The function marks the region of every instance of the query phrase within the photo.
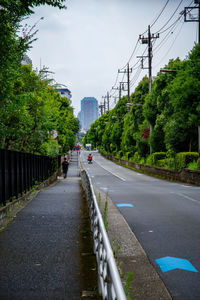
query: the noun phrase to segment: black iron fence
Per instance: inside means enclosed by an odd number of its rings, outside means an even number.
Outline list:
[[[0,149],[0,204],[6,205],[6,202],[11,201],[16,198],[22,195],[31,189],[34,185],[47,179],[60,167],[60,157],[52,157],[36,155],[32,154]]]

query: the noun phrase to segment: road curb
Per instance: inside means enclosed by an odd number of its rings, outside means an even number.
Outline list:
[[[108,195],[100,190],[95,184],[93,184],[96,196],[98,200],[100,210],[103,216],[105,213],[105,204],[107,200],[108,208],[106,218],[108,222],[108,235],[111,245],[116,248],[118,264],[123,274],[133,272],[133,279],[131,283],[131,290],[130,294],[132,299],[145,300],[170,300],[172,299],[166,287],[151,263],[150,262],[145,252],[124,218],[117,207],[114,204]]]

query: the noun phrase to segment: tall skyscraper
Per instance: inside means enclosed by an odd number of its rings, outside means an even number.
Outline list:
[[[81,101],[81,125],[83,129],[87,131],[90,127],[90,126],[98,117],[98,101],[93,97],[84,97]]]

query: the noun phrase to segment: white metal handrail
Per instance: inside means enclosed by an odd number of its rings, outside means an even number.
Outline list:
[[[81,172],[81,175],[84,187],[86,191],[89,204],[89,208],[91,223],[91,229],[93,234],[94,250],[96,256],[98,268],[99,282],[99,287],[102,294],[103,299],[110,300],[125,300],[127,299],[125,294],[117,266],[114,257],[113,253],[108,237],[104,224],[101,213],[99,209],[97,201],[92,182],[87,170],[83,169]]]

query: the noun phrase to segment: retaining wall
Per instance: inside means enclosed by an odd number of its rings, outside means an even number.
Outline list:
[[[114,162],[117,162],[126,166],[129,166],[141,171],[150,175],[161,177],[168,180],[178,181],[192,184],[196,185],[200,185],[200,171],[188,169],[182,169],[181,171],[177,171],[148,165],[136,163],[128,161],[109,155],[100,152],[102,156]]]

